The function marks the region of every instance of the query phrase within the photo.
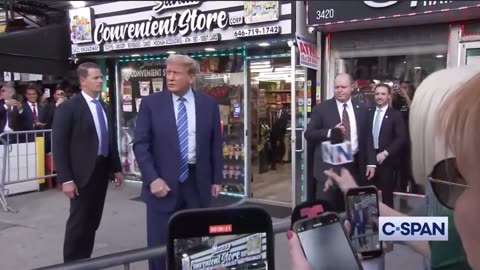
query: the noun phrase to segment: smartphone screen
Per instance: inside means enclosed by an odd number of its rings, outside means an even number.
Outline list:
[[[378,195],[376,187],[363,187],[361,188],[352,189],[347,192],[347,217],[351,224],[350,239],[356,251],[366,257],[375,257],[381,255],[382,251],[381,244],[379,240],[378,225],[379,210],[378,205]]]
[[[262,269],[269,270],[274,269],[273,250],[273,235],[270,224],[261,221],[266,219],[259,217],[257,213],[248,213],[249,210],[231,210],[214,213],[203,210],[204,216],[192,212],[190,217],[184,216],[178,220],[172,219],[170,228],[175,228],[173,232],[169,232],[169,239],[168,263],[171,269],[193,270],[212,269]],[[259,224],[252,224],[252,218],[259,218]],[[179,230],[178,224],[185,227]],[[250,224],[246,223],[250,219]]]
[[[352,248],[341,223],[338,216],[329,212],[320,216],[299,221],[294,227],[302,246],[305,256],[312,266],[314,270],[329,270],[333,269],[352,270],[363,269],[357,257],[357,256]]]

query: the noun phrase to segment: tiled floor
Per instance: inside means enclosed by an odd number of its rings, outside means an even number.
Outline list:
[[[277,170],[271,170],[266,173],[254,175],[254,179],[252,185],[253,198],[261,199],[284,202],[291,203],[291,164],[286,163],[277,165]]]

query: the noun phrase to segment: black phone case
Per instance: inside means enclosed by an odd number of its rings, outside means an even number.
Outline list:
[[[226,235],[230,235],[253,234],[262,232],[266,232],[266,260],[268,264],[268,270],[274,270],[275,261],[274,256],[274,238],[272,221],[268,213],[263,209],[256,207],[240,207],[238,208],[215,208],[191,210],[185,210],[177,213],[169,220],[167,243],[167,269],[175,269],[174,239],[179,239]],[[210,225],[224,225],[231,224],[233,231],[230,233],[223,233],[209,234],[208,229]]]

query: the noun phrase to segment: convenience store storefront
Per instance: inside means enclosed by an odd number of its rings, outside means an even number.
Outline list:
[[[296,47],[291,45],[300,26],[306,33],[306,24],[299,26],[295,23],[299,6],[303,8],[303,17],[305,12],[304,4],[291,1],[124,1],[97,5],[79,9],[70,10],[70,36],[73,57],[80,61],[94,60],[102,64],[108,77],[103,96],[116,108],[117,134],[122,164],[125,174],[135,180],[140,180],[141,176],[132,150],[133,132],[137,113],[143,97],[166,89],[165,76],[165,61],[170,54],[187,54],[200,62],[201,72],[197,77],[195,88],[215,98],[220,107],[224,140],[224,181],[223,194],[239,198],[252,197],[251,179],[258,171],[256,164],[252,164],[252,156],[258,155],[258,132],[260,124],[250,125],[258,122],[258,114],[252,112],[258,105],[258,95],[254,95],[256,82],[253,78],[259,77],[270,80],[281,78],[286,86],[307,73],[303,68],[298,69],[296,63]],[[296,91],[295,86],[282,89],[285,93],[303,97]],[[301,198],[300,189],[291,198]],[[291,182],[288,187],[301,186]],[[277,63],[283,67],[275,71]],[[303,83],[300,91],[304,92]]]

